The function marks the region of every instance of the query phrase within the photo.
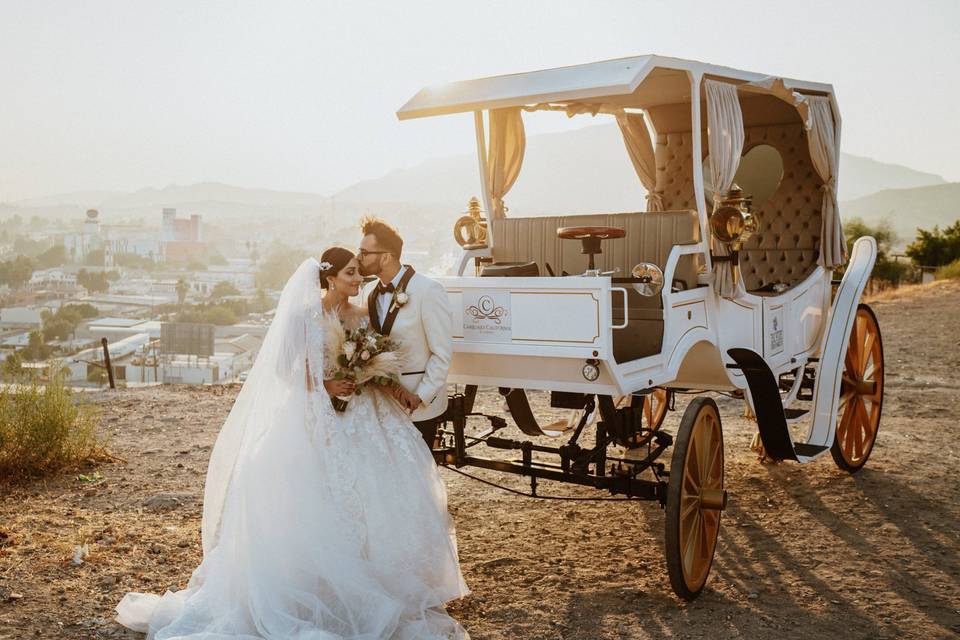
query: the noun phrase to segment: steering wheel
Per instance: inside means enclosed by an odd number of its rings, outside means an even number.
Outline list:
[[[626,234],[624,228],[600,226],[582,226],[580,227],[565,227],[557,229],[557,236],[562,239],[580,239],[582,244],[581,254],[587,254],[589,258],[588,270],[595,271],[594,255],[601,252],[600,244],[603,239],[624,238]]]
[[[626,233],[623,228],[598,226],[582,226],[580,227],[565,227],[557,229],[557,237],[564,239],[595,239],[599,240],[613,238],[620,238],[625,237]]]

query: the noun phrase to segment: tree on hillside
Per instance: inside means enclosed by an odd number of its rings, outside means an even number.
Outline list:
[[[71,304],[65,305],[61,309],[72,310],[79,314],[81,318],[86,319],[95,318],[99,316],[100,314],[99,310],[93,305],[88,303],[82,303],[78,304]]]
[[[99,292],[107,292],[109,289],[109,281],[103,273],[91,272],[81,269],[77,275],[77,283],[92,293]]]
[[[222,306],[218,306],[208,309],[204,315],[206,322],[221,326],[227,326],[235,324],[237,320],[236,315],[230,308]]]
[[[30,331],[28,342],[28,346],[21,351],[27,360],[38,361],[46,359],[54,349],[46,345],[42,332],[38,330]]]
[[[26,236],[17,236],[14,241],[14,253],[31,258],[35,258],[46,251],[50,246],[48,242],[33,240]]]
[[[179,306],[182,306],[184,304],[189,288],[185,280],[181,278],[177,281],[176,288],[176,292]]]
[[[23,374],[22,364],[24,360],[19,351],[14,351],[5,358],[0,366],[0,371],[4,380],[18,380]]]
[[[38,268],[44,269],[61,266],[67,263],[68,259],[66,249],[64,245],[54,245],[42,253],[37,256],[37,260]]]
[[[256,276],[257,286],[266,288],[279,289],[283,286],[306,256],[305,252],[298,250],[294,250],[276,241],[271,247]]]
[[[231,283],[228,281],[219,281],[213,288],[210,293],[210,298],[215,299],[220,299],[226,296],[231,296],[240,295],[240,291]]]
[[[942,230],[936,225],[931,232],[921,228],[917,230],[916,240],[907,247],[906,254],[917,264],[921,266],[939,267],[960,259],[960,219]]]
[[[907,278],[910,272],[910,267],[906,264],[899,263],[891,259],[892,246],[898,239],[888,220],[883,220],[876,225],[871,227],[860,218],[852,218],[844,224],[844,235],[846,239],[848,255],[852,252],[853,243],[861,236],[872,236],[876,240],[878,248],[877,256],[872,273],[872,277],[892,283],[898,283]]]
[[[20,289],[29,281],[32,276],[35,269],[35,263],[32,259],[22,255],[20,255],[9,261],[0,262],[0,284],[5,284],[9,286],[13,289]]]
[[[100,314],[95,307],[87,303],[65,305],[59,308],[56,313],[42,312],[43,322],[43,334],[46,340],[59,339],[63,340],[68,339],[73,335],[78,325],[85,319],[96,317]]]
[[[61,318],[56,318],[44,324],[43,331],[44,338],[48,341],[56,339],[61,340],[67,340],[72,336],[75,326],[65,319]]]

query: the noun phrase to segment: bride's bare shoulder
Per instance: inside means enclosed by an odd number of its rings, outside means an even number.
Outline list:
[[[341,310],[342,317],[346,320],[348,319],[356,321],[360,321],[368,316],[368,309],[352,304],[348,304],[347,308]]]

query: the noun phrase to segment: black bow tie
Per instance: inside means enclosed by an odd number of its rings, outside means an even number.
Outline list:
[[[381,282],[377,286],[377,294],[381,295],[389,293],[393,293],[395,291],[395,287],[392,282],[386,285]]]

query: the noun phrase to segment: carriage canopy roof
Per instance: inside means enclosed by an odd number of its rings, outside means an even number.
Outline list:
[[[764,81],[769,75],[688,60],[654,55],[645,55],[564,67],[454,82],[423,88],[396,113],[400,120],[464,112],[547,103],[597,102],[616,103],[620,106],[647,107],[690,100],[689,72],[737,82],[750,83]],[[832,94],[832,87],[827,84],[789,79],[782,79],[785,86],[797,91],[812,94]]]

